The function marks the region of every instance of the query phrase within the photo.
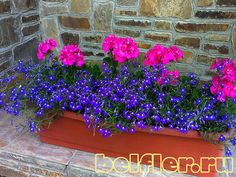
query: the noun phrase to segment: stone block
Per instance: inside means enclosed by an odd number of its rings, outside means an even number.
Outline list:
[[[22,16],[22,23],[29,23],[37,21],[39,21],[39,19],[40,19],[38,14],[29,14],[31,15],[26,15]]]
[[[173,17],[185,19],[188,19],[192,17],[192,1],[188,0],[145,0],[141,0],[140,3],[141,3],[140,8],[140,12],[141,16],[146,16],[165,17]]]
[[[178,45],[191,48],[196,48],[197,50],[200,46],[200,38],[196,37],[184,36],[179,36],[181,37],[177,37],[175,40],[175,44]]]
[[[24,60],[25,59],[29,59],[31,58],[36,59],[37,47],[39,40],[38,42],[38,38],[34,37],[36,38],[34,38],[24,43],[22,43],[13,49],[14,57],[15,60],[19,60],[20,59]]]
[[[11,45],[20,41],[20,35],[19,37],[20,28],[19,30],[20,23],[18,22],[20,22],[19,18],[9,17],[10,18],[5,18],[1,20],[0,21],[0,47],[6,47]]]
[[[75,34],[67,32],[61,34],[61,38],[64,44],[65,45],[74,44],[79,45],[80,43],[80,38],[79,34]]]
[[[181,32],[200,32],[217,31],[227,31],[229,28],[229,24],[223,23],[192,23],[178,22],[175,27],[176,29],[176,31]]]
[[[22,32],[23,36],[28,36],[34,34],[39,31],[40,27],[40,25],[38,24],[33,25],[24,27],[23,26]]]
[[[112,30],[112,20],[114,4],[112,1],[105,1],[101,2],[97,0],[94,2],[93,9],[94,26],[94,30],[96,31],[105,32],[111,32]]]
[[[0,14],[9,13],[11,12],[11,2],[9,1],[1,1],[0,4]]]
[[[80,30],[87,31],[90,29],[90,24],[88,18],[84,17],[80,17],[64,16],[59,16],[59,21],[62,27],[67,28],[76,29]]]
[[[71,12],[74,13],[88,13],[90,8],[90,0],[71,0]]]

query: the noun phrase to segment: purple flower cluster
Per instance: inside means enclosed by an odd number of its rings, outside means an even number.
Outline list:
[[[22,83],[18,83],[10,89],[9,93],[1,92],[0,97],[0,107],[9,113],[18,116],[22,110],[30,108],[34,111],[36,119],[29,119],[26,123],[30,132],[37,132],[44,121],[49,121],[54,112],[69,110],[81,113],[84,120],[88,128],[96,129],[102,136],[107,137],[111,135],[114,131],[134,133],[138,129],[149,129],[152,133],[166,127],[177,129],[180,133],[185,133],[191,130],[196,130],[201,132],[216,133],[222,133],[219,138],[219,142],[225,142],[227,139],[224,134],[231,128],[236,128],[235,116],[229,110],[236,105],[230,102],[224,103],[219,102],[210,92],[210,82],[204,83],[200,81],[198,77],[191,73],[187,76],[179,77],[174,86],[168,79],[165,84],[159,85],[156,81],[162,72],[162,68],[158,67],[145,67],[132,61],[123,64],[117,74],[113,76],[112,69],[108,63],[104,62],[102,65],[102,71],[100,79],[94,79],[89,72],[82,68],[76,69],[71,73],[72,69],[66,66],[62,66],[55,61],[52,65],[26,64],[19,60],[17,70],[26,80]],[[4,85],[10,84],[14,78],[9,76],[1,80],[0,84]],[[236,140],[232,137],[231,144],[236,145]],[[230,155],[230,149],[227,149],[226,155]]]

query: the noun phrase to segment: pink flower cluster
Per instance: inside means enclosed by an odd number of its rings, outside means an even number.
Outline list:
[[[77,46],[78,45],[71,44],[73,45],[64,46],[60,52],[59,57],[59,58],[64,65],[71,66],[74,64],[79,67],[83,65],[84,63],[84,57],[81,51]]]
[[[216,59],[214,63],[212,64],[210,68],[211,70],[216,69],[217,69],[217,72],[215,76],[213,76],[212,81],[212,85],[210,88],[211,93],[217,96],[217,100],[222,101],[220,102],[225,102],[227,98],[233,99],[236,98],[236,86],[234,85],[236,77],[236,66],[235,62],[231,59],[226,58],[226,59],[219,60],[221,59]]]
[[[45,58],[45,54],[46,55],[55,48],[56,48],[57,44],[55,40],[51,38],[52,39],[46,39],[45,42],[40,42],[38,46],[37,55],[37,56],[39,60],[43,60]]]
[[[114,60],[120,63],[122,63],[128,60],[131,60],[137,58],[139,54],[139,50],[136,43],[134,42],[132,38],[129,37],[125,38],[117,38],[115,35],[111,34],[107,36],[106,36],[102,44],[102,48],[105,53],[107,53],[112,52],[110,53],[114,56]]]
[[[146,53],[144,62],[142,63],[146,66],[164,65],[168,64],[169,62],[174,61],[174,62],[183,57],[183,53],[180,49],[175,46],[171,46],[168,48],[163,46],[159,44],[157,44]]]
[[[168,84],[175,85],[176,83],[176,81],[179,76],[179,72],[177,70],[169,71],[166,69],[162,69],[162,71],[160,75],[157,80],[157,83],[160,85],[164,85]]]

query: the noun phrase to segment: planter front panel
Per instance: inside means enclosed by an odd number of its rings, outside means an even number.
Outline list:
[[[102,137],[99,133],[94,132],[87,128],[81,117],[69,112],[65,112],[65,114],[59,118],[55,120],[49,128],[40,132],[40,139],[42,142],[71,148],[93,153],[99,153],[107,155],[105,156],[118,157],[124,157],[129,159],[129,154],[137,153],[141,156],[148,153],[155,154],[161,154],[163,159],[167,157],[174,157],[176,160],[180,157],[194,157],[195,163],[200,164],[201,157],[220,157],[222,152],[222,146],[216,146],[204,140],[193,131],[191,136],[182,134],[174,130],[163,129],[158,133],[150,133],[146,131],[138,131],[134,134],[126,133],[116,134],[106,138]],[[215,166],[210,168],[211,172],[206,174],[193,174],[189,167],[187,173],[199,176],[207,176],[212,177],[216,176]],[[187,164],[192,162],[187,161],[181,163],[181,170],[185,169]],[[203,170],[207,170],[209,164],[213,162],[211,161],[202,165]],[[155,166],[160,167],[160,160],[155,158]],[[149,158],[144,158],[141,163],[148,164]],[[174,170],[169,165],[164,163],[165,169]]]

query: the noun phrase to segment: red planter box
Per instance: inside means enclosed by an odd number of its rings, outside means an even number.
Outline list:
[[[97,132],[94,136],[93,130],[88,129],[81,116],[76,115],[75,113],[66,111],[61,117],[55,120],[49,128],[39,133],[41,141],[47,143],[76,149],[89,152],[105,154],[106,156],[117,157],[124,157],[128,159],[130,154],[139,154],[141,156],[148,153],[155,154],[161,154],[162,158],[159,155],[154,157],[154,165],[163,169],[175,171],[178,164],[181,173],[187,168],[187,173],[202,177],[215,177],[217,173],[215,168],[219,169],[219,165],[218,160],[216,166],[217,167],[209,165],[215,163],[214,159],[208,160],[204,159],[202,165],[200,165],[201,159],[204,157],[221,157],[223,145],[214,145],[202,139],[196,131],[190,131],[186,134],[181,134],[176,130],[168,129],[164,129],[154,133],[150,133],[149,131],[141,130],[136,130],[135,134],[126,133],[116,134],[108,138],[104,138]],[[142,164],[150,164],[151,156],[145,156],[142,160]],[[195,173],[192,171],[198,171],[199,167],[195,165],[191,168],[192,160],[193,159],[195,164],[199,164],[201,171]],[[179,159],[181,157],[193,157],[187,160]],[[209,170],[208,173],[208,165],[210,166]],[[178,163],[175,163],[177,159]]]

